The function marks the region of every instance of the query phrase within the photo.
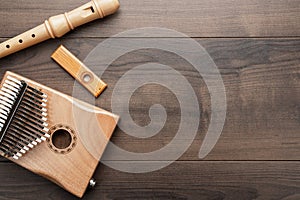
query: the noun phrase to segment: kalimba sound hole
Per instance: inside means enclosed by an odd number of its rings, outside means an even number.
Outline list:
[[[71,135],[67,130],[63,129],[59,129],[55,131],[52,135],[52,142],[54,146],[58,149],[65,149],[70,146],[70,145],[72,141],[72,137]]]

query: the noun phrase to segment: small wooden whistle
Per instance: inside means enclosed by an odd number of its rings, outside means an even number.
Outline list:
[[[80,83],[91,93],[97,98],[104,90],[107,86],[108,85],[104,82],[95,74],[83,63],[74,55],[67,49],[62,45],[51,55],[52,60],[53,59],[64,69]]]
[[[82,6],[75,9],[69,12],[51,17],[42,24],[28,31],[23,33],[0,44],[0,58],[4,57],[11,54],[26,48],[34,45],[51,38],[56,38],[60,37],[79,26],[97,19],[110,15],[114,13],[118,10],[119,6],[118,0],[92,0],[91,2],[87,3]]]

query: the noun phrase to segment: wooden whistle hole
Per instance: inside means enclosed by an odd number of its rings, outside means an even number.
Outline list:
[[[89,74],[85,74],[83,77],[83,81],[86,83],[90,82],[91,80],[91,76]]]
[[[33,37],[31,38],[35,38],[35,34],[30,35]]]
[[[9,49],[10,47],[10,45],[6,45],[6,48]]]
[[[20,38],[19,43],[23,43],[23,40],[21,39]]]
[[[72,138],[70,133],[67,130],[63,129],[59,129],[55,131],[52,135],[52,142],[54,146],[58,149],[65,149],[70,146],[71,142],[72,142]]]

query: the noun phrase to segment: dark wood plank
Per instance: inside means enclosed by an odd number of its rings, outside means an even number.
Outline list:
[[[300,198],[300,179],[299,162],[195,162],[177,162],[161,170],[145,174],[129,174],[113,170],[103,165],[99,166],[94,177],[98,180],[97,186],[92,190],[87,192],[83,199],[193,199],[197,200],[220,199],[241,199],[245,200],[258,199],[280,199],[284,200],[291,199],[295,200]],[[0,199],[77,199],[62,189],[46,180],[34,174],[11,163],[0,163]],[[133,168],[138,163],[132,162]]]
[[[62,43],[83,60],[86,56],[102,39],[129,29],[144,27],[160,27],[174,29],[195,38],[206,37],[202,39],[196,39],[210,54],[221,72],[227,93],[227,117],[222,135],[212,152],[203,161],[197,157],[209,124],[211,115],[210,96],[204,81],[194,68],[184,60],[172,53],[150,49],[144,49],[124,55],[110,65],[102,77],[110,86],[95,102],[87,91],[81,87],[81,99],[111,111],[111,95],[116,83],[122,75],[134,67],[146,63],[156,62],[170,66],[185,76],[196,92],[201,110],[201,119],[198,133],[189,149],[178,160],[167,167],[155,172],[140,174],[130,174],[114,170],[101,164],[94,175],[99,184],[92,191],[88,191],[83,199],[235,199],[271,199],[294,200],[300,199],[300,137],[299,133],[300,127],[300,1],[236,0],[169,1],[153,0],[120,0],[121,8],[118,13],[105,19],[96,21],[86,25],[60,39],[48,41],[0,60],[0,78],[8,69],[70,95],[74,88],[74,80],[50,59],[51,53]],[[150,122],[148,112],[151,105],[159,103],[165,107],[169,118],[165,126],[156,136],[146,139],[139,139],[129,136],[118,128],[115,132],[112,141],[120,147],[133,152],[149,152],[162,148],[172,140],[177,131],[180,120],[180,106],[174,94],[164,87],[153,84],[144,86],[136,91],[130,100],[130,113],[136,123],[143,126]],[[88,1],[76,0],[62,1],[30,0],[8,1],[0,0],[0,42],[21,33],[41,23],[50,16],[63,13],[79,6]],[[12,163],[4,158],[0,158],[0,199],[78,199],[56,185]],[[105,153],[105,159],[121,165],[128,161],[134,169],[140,163],[120,157],[111,159],[112,152],[109,147]],[[158,162],[168,161],[163,156]],[[100,73],[101,69],[95,69],[95,73]],[[243,37],[257,37],[252,39],[247,39]],[[156,161],[144,161],[149,164]],[[281,37],[272,39],[268,37]]]
[[[300,134],[300,110],[299,106],[300,94],[300,39],[294,39],[198,39],[199,43],[205,47],[220,69],[226,89],[228,106],[226,122],[220,139],[214,149],[206,159],[211,160],[299,160]],[[158,62],[172,67],[186,77],[197,93],[202,114],[198,134],[190,148],[180,159],[185,160],[199,160],[198,153],[209,124],[210,114],[210,98],[205,84],[196,70],[184,60],[171,53],[152,49],[132,52],[121,57],[110,66],[102,78],[109,84],[109,88],[94,102],[99,106],[111,111],[111,95],[114,87],[119,78],[127,71],[138,65],[151,62]],[[58,90],[71,95],[73,90],[74,80],[50,59],[51,54],[60,42],[64,44],[82,60],[103,39],[63,39],[59,41],[49,41],[6,58],[0,60],[0,75],[2,76],[6,70],[11,70]],[[113,142],[124,149],[135,152],[148,152],[159,149],[171,141],[176,133],[178,128],[180,109],[179,105],[175,97],[170,91],[163,87],[155,85],[148,85],[136,91],[131,100],[131,114],[136,123],[140,125],[146,125],[149,121],[148,111],[150,106],[156,103],[162,104],[168,112],[168,120],[164,128],[156,136],[146,139],[138,139],[127,135],[118,129],[113,135]],[[82,100],[93,103],[89,93],[82,89]],[[107,151],[107,156],[112,152]]]
[[[70,35],[70,37],[107,37],[112,35],[132,28],[149,27],[161,27],[173,29],[184,33],[192,37],[269,37],[300,36],[300,4],[299,0],[277,0],[275,3],[268,0],[256,0],[252,1],[248,0],[204,0],[200,1],[188,0],[184,1],[180,0],[167,1],[155,0],[145,0],[141,1],[133,0],[120,0],[121,6],[120,12],[113,16],[101,21],[94,22],[81,28]],[[50,16],[63,13],[79,6],[88,1],[76,0],[60,1],[56,3],[51,3],[46,0],[29,0],[9,1],[1,0],[0,15],[2,20],[0,22],[0,37],[12,37],[40,24]]]

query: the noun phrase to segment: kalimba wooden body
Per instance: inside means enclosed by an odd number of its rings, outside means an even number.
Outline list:
[[[9,76],[24,81],[29,85],[47,95],[47,113],[48,133],[50,136],[47,140],[40,143],[23,155],[18,159],[2,154],[10,160],[23,167],[50,180],[78,197],[82,197],[87,188],[107,144],[116,126],[118,120],[118,116],[97,107],[93,106],[35,82],[31,80],[11,72],[6,72],[1,84],[1,88],[4,81]],[[70,143],[62,147],[54,143],[55,137],[60,134],[67,134]]]

